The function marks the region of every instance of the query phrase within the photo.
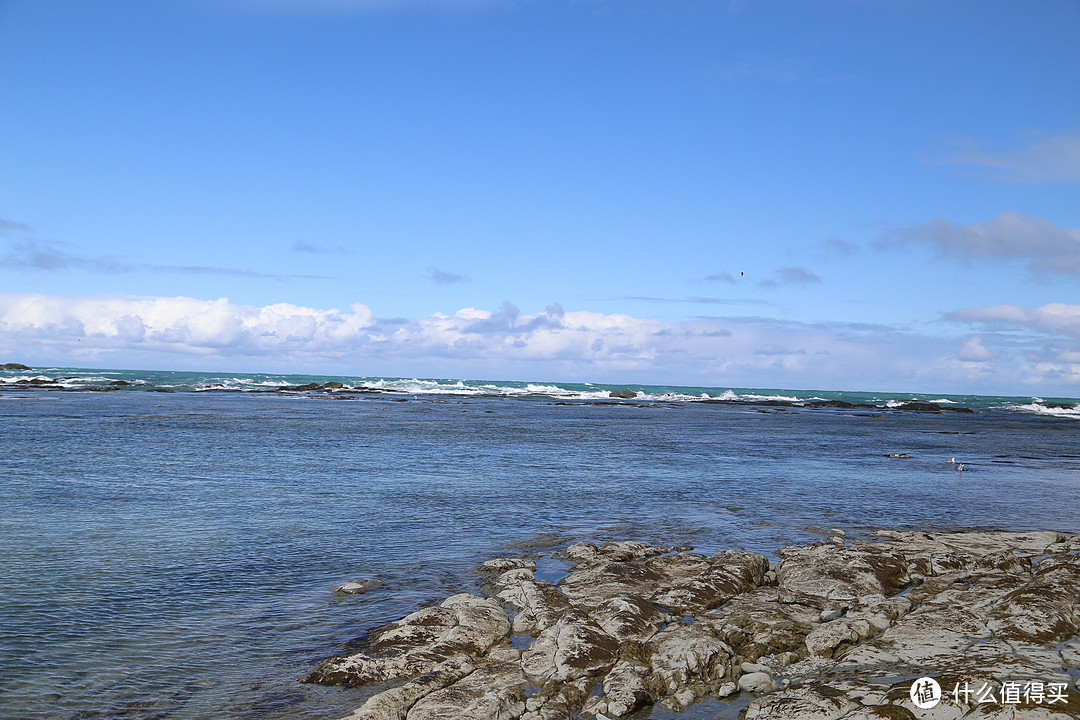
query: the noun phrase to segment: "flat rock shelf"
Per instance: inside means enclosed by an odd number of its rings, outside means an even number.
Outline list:
[[[777,562],[754,552],[727,550],[706,557],[688,546],[658,547],[630,541],[601,545],[579,541],[557,554],[569,567],[566,575],[554,583],[540,577],[535,555],[498,558],[479,565],[481,594],[461,593],[370,632],[352,654],[323,661],[304,680],[373,688],[378,690],[347,720],[558,720],[625,717],[657,703],[676,710],[727,697],[742,700],[730,708],[743,718],[1080,718],[1080,696],[1074,686],[1080,661],[1080,538],[1051,532],[974,532],[942,533],[882,531],[866,540],[849,541],[836,529],[824,543],[779,549]],[[916,694],[917,680],[931,678],[938,695]]]

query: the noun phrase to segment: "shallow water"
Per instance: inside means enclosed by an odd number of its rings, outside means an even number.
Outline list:
[[[658,406],[563,404],[544,396],[370,396],[359,399],[231,393],[72,393],[28,391],[0,396],[0,625],[0,718],[337,718],[363,701],[364,692],[299,684],[296,678],[368,628],[475,585],[474,564],[532,543],[543,548],[577,539],[633,539],[662,543],[691,542],[703,551],[739,547],[770,553],[782,545],[818,540],[832,526],[857,534],[876,528],[996,527],[1080,532],[1080,425],[1074,419],[1005,410],[986,403],[973,415],[671,403]],[[360,576],[378,577],[383,585],[365,596],[337,597],[331,588]],[[964,474],[945,462],[952,456],[967,464]],[[641,717],[666,717],[660,708]]]

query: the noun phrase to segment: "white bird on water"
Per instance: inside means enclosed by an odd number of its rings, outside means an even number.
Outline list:
[[[962,473],[964,471],[964,467],[965,467],[963,463],[959,464],[958,464],[956,470]]]
[[[955,464],[955,457],[954,457],[952,458],[951,458],[947,461],[945,461],[949,464]]]

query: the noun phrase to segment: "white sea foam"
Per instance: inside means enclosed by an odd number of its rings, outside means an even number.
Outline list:
[[[413,378],[396,380],[377,379],[372,381],[363,383],[365,387],[417,394],[433,394],[448,395],[477,394],[482,392],[480,388],[469,385],[460,380],[451,382],[443,383],[436,380],[424,380]]]
[[[793,402],[799,402],[801,399],[795,396],[771,395],[760,395],[748,394],[741,397],[744,398],[743,399],[756,402],[772,401]]]
[[[1034,401],[1033,403],[1007,406],[1010,409],[1033,414],[1067,418],[1074,419],[1080,419],[1080,408],[1074,407],[1070,408],[1054,407],[1049,407]]]
[[[699,396],[673,392],[672,393],[650,394],[642,394],[638,399],[655,402],[690,402],[702,399],[709,399],[708,395],[704,393]]]
[[[526,387],[529,393],[536,394],[561,395],[574,395],[578,394],[555,385],[545,385],[528,383]]]

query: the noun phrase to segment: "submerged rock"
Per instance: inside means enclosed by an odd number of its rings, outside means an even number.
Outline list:
[[[321,389],[321,386],[317,383],[310,383],[294,386],[280,386],[278,389],[279,392],[303,392],[317,390]]]
[[[842,530],[829,533],[842,542],[783,548],[776,566],[757,553],[726,551],[705,557],[688,546],[656,547],[637,542],[571,544],[563,555],[574,567],[557,585],[537,579],[534,559],[501,557],[478,566],[484,597],[464,593],[373,631],[355,654],[322,662],[306,680],[351,685],[389,683],[350,716],[348,720],[565,720],[585,716],[623,718],[656,701],[677,709],[711,696],[747,695],[744,718],[841,718],[1080,717],[1080,698],[1072,684],[1080,659],[1080,538],[1050,532],[882,533],[879,541],[844,542]],[[1041,683],[1040,701],[980,703],[973,692],[982,685],[1003,690],[1005,683]],[[934,710],[923,710],[912,704],[911,683],[922,677],[936,678],[946,695]],[[510,645],[511,631],[534,638],[524,650]]]
[[[356,580],[336,587],[334,591],[341,594],[360,594],[365,593],[381,585],[379,580],[371,578],[360,578]]]

